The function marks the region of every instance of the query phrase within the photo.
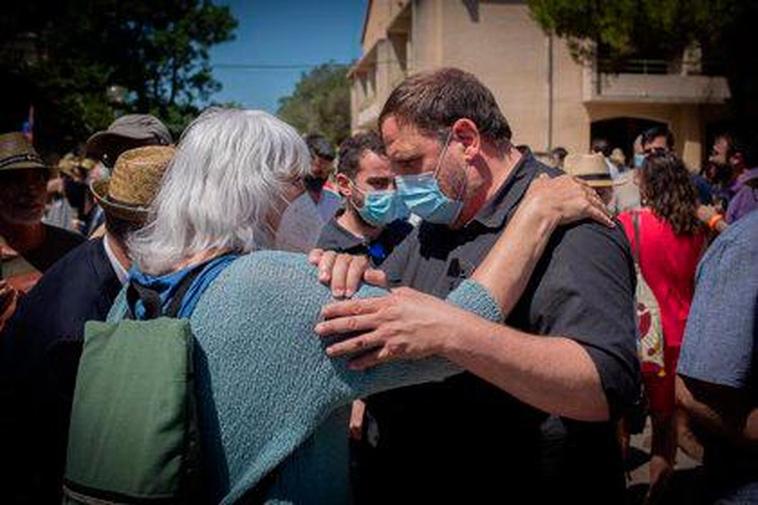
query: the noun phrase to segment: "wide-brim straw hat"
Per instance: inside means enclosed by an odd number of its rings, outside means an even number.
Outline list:
[[[0,172],[5,171],[25,169],[49,169],[27,138],[20,132],[12,132],[0,135]]]
[[[175,147],[167,146],[147,146],[128,150],[121,154],[117,160],[111,177],[102,179],[92,182],[91,189],[93,194],[106,213],[126,221],[141,223],[145,222],[148,216],[149,207],[158,191],[165,171],[176,151]]]
[[[587,182],[592,187],[598,188],[615,186],[624,183],[621,181],[615,182],[611,177],[609,168],[603,155],[599,153],[589,154],[573,153],[566,156],[563,167],[564,171],[568,174],[583,180]]]

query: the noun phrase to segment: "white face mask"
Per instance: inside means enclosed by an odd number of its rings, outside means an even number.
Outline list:
[[[303,193],[290,203],[283,212],[274,236],[273,249],[295,252],[310,252],[315,246],[325,223],[320,219],[318,211],[308,193]]]

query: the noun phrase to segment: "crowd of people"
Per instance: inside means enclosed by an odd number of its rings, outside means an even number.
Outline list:
[[[545,164],[526,146],[514,145],[511,128],[491,93],[473,74],[447,67],[410,76],[393,90],[380,113],[376,131],[356,133],[337,147],[315,132],[303,137],[289,125],[263,111],[210,108],[186,127],[177,144],[159,119],[145,114],[125,114],[51,167],[20,131],[0,134],[0,396],[0,436],[7,468],[1,480],[9,504],[132,502],[157,500],[181,503],[437,503],[499,501],[624,503],[629,438],[650,416],[652,435],[648,503],[666,503],[680,439],[686,435],[702,452],[701,503],[758,503],[758,323],[758,148],[725,133],[717,137],[706,166],[695,174],[676,153],[674,135],[663,126],[641,132],[633,146],[615,146],[596,138],[586,154],[556,148]]]

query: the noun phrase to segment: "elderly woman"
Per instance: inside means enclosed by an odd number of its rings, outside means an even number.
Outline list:
[[[157,289],[165,307],[186,275],[197,275],[182,300],[179,317],[188,318],[196,341],[197,391],[201,437],[210,501],[226,503],[262,498],[267,501],[333,503],[349,502],[347,418],[351,401],[384,390],[444,378],[460,370],[439,357],[391,364],[363,372],[351,370],[346,361],[329,358],[324,351],[326,343],[313,332],[322,307],[332,299],[328,288],[319,284],[316,271],[303,255],[265,251],[274,242],[285,206],[304,190],[299,182],[308,173],[310,162],[307,147],[293,128],[264,112],[239,110],[213,110],[203,113],[185,133],[153,205],[153,221],[129,243],[138,269],[132,272],[132,282]],[[551,181],[541,180],[534,186],[491,255],[486,281],[465,281],[445,302],[429,298],[429,304],[446,304],[448,331],[464,332],[473,319],[503,320],[503,314],[496,300],[517,299],[552,228],[540,225],[590,216],[600,220],[599,203],[582,185],[566,177]],[[110,314],[113,321],[123,317],[128,305],[123,295]],[[381,296],[385,291],[364,285],[356,297]],[[129,307],[138,318],[145,311],[138,301]],[[547,234],[533,233],[538,229],[548,229]],[[507,261],[497,255],[508,251]],[[523,240],[512,240],[523,233]]]

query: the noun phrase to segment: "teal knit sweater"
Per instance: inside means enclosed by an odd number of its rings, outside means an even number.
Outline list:
[[[190,320],[193,333],[197,341],[196,352],[197,389],[205,466],[208,473],[213,502],[228,504],[240,499],[271,471],[277,469],[267,495],[267,503],[349,503],[347,423],[350,403],[355,399],[386,390],[445,378],[461,371],[445,360],[436,358],[383,365],[364,372],[350,371],[345,359],[329,359],[324,352],[326,343],[313,332],[322,306],[331,301],[330,291],[318,283],[316,270],[303,255],[278,252],[256,252],[237,259],[212,282],[199,301]],[[496,303],[480,285],[467,280],[449,296],[449,301],[491,320],[500,321],[502,315]],[[121,319],[126,309],[122,292],[111,313],[111,320]],[[364,285],[357,297],[381,296],[384,291]]]

